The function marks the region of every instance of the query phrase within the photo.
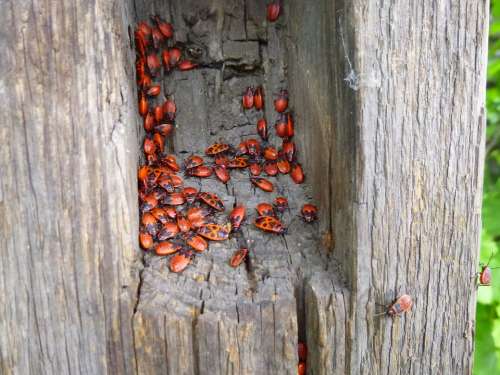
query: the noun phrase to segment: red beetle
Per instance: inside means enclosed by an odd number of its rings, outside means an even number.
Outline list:
[[[210,146],[205,150],[205,154],[209,156],[215,156],[219,154],[229,150],[230,146],[227,144],[219,143],[215,143]]]
[[[242,99],[242,104],[244,109],[251,109],[254,105],[254,90],[252,87],[248,87],[244,93]]]
[[[268,216],[259,216],[255,221],[255,226],[260,229],[264,231],[273,233],[278,234],[284,234],[286,233],[286,229],[281,222],[281,221],[274,217]]]
[[[205,192],[200,192],[198,195],[198,199],[218,211],[224,211],[224,205],[222,201],[215,193]]]
[[[176,222],[179,229],[182,233],[186,233],[190,231],[191,229],[191,225],[189,220],[183,215],[179,213],[177,216],[177,218]]]
[[[154,130],[164,136],[167,137],[173,132],[174,127],[172,124],[168,123],[162,123],[164,124],[159,124],[155,126],[154,125]]]
[[[138,104],[138,109],[141,116],[146,116],[148,112],[148,103],[144,94],[141,93]]]
[[[246,207],[242,205],[238,205],[234,207],[229,216],[229,220],[231,224],[233,232],[239,230],[240,227],[242,223],[245,218],[246,212]]]
[[[168,72],[170,69],[170,55],[169,50],[165,49],[166,50],[163,50],[161,54],[162,58],[162,61],[165,68]]]
[[[171,272],[178,273],[183,271],[191,263],[192,257],[192,253],[189,251],[184,251],[180,253],[173,256],[170,260],[169,267],[171,271]]]
[[[274,106],[276,111],[280,113],[283,113],[288,107],[288,91],[286,90],[281,90],[277,97],[274,101]]]
[[[196,188],[192,187],[185,187],[182,192],[183,195],[185,199],[188,204],[192,204],[195,200],[197,196],[198,192],[198,191]]]
[[[261,169],[262,171],[261,165],[257,163],[251,163],[249,167],[249,172],[250,170],[251,175],[255,176],[259,176],[261,173]]]
[[[278,173],[279,172],[278,167],[276,162],[266,162],[264,165],[264,169],[265,173],[269,176],[276,176]]]
[[[294,142],[285,141],[287,142],[283,142],[282,146],[282,150],[281,150],[287,161],[291,163],[294,161],[296,153],[296,149],[295,144]]]
[[[173,48],[169,50],[169,59],[170,57],[169,63],[170,67],[176,66],[179,61],[180,61],[181,57],[181,50],[177,48]]]
[[[257,131],[260,137],[265,141],[267,141],[268,137],[268,132],[267,121],[263,118],[262,118],[258,120],[257,125]]]
[[[304,204],[301,210],[301,214],[304,221],[308,223],[314,222],[318,219],[317,215],[318,211],[318,209],[315,205],[309,204]]]
[[[180,168],[177,162],[175,155],[170,154],[163,158],[162,160],[172,171],[176,172],[180,171]]]
[[[275,213],[272,205],[268,203],[260,203],[256,206],[256,210],[258,214],[258,216],[269,216],[274,217],[275,215]]]
[[[137,25],[137,30],[143,34],[145,36],[143,37],[149,38],[149,37],[151,34],[151,28],[146,21],[140,21]]]
[[[211,176],[213,172],[212,168],[202,165],[197,167],[190,169],[186,171],[186,174],[193,177],[206,178]]]
[[[163,208],[157,207],[151,210],[151,214],[159,221],[163,224],[164,224],[169,221],[169,217],[166,210]]]
[[[209,223],[211,224],[206,224],[198,228],[197,232],[202,236],[210,240],[215,241],[220,241],[227,240],[229,237],[229,233],[226,228],[217,224]]]
[[[164,256],[168,255],[173,254],[180,250],[181,246],[169,241],[161,241],[156,245],[155,249],[155,253],[160,256]]]
[[[162,135],[158,133],[154,133],[153,136],[153,141],[156,145],[160,153],[163,153],[164,149],[164,139]]]
[[[153,46],[155,50],[159,49],[160,45],[160,44],[165,38],[164,36],[159,29],[155,27],[155,28],[152,29],[152,34]]]
[[[156,236],[157,232],[157,221],[155,217],[150,213],[147,212],[142,215],[141,221],[142,225],[145,227],[146,232],[152,235],[152,236]]]
[[[173,35],[173,28],[171,24],[164,21],[158,16],[154,16],[153,18],[156,23],[158,27],[158,28],[165,38],[171,38]]]
[[[491,254],[491,255],[486,265],[480,263],[481,271],[477,273],[477,277],[478,285],[481,286],[490,286],[492,277],[491,274],[491,269],[495,269],[500,267],[489,267],[490,262],[494,254]]]
[[[134,35],[136,50],[140,56],[144,56],[146,52],[147,44],[147,39],[145,35],[139,30],[134,31]]]
[[[152,114],[148,112],[144,118],[143,124],[145,132],[151,132],[153,129],[155,124],[155,120],[153,115]]]
[[[202,157],[196,155],[192,155],[184,161],[184,167],[185,169],[189,169],[194,168],[200,166],[204,164],[204,161]]]
[[[269,3],[267,6],[267,20],[270,22],[275,22],[279,17],[281,8],[280,1],[276,1]]]
[[[290,172],[291,168],[291,166],[287,159],[281,159],[279,161],[278,159],[277,165],[278,171],[282,174],[287,174]]]
[[[141,231],[139,234],[139,240],[141,247],[145,250],[146,250],[150,249],[153,245],[153,238],[151,235],[151,234],[144,232]]]
[[[250,179],[253,185],[257,186],[257,187],[266,192],[272,192],[274,189],[274,187],[272,183],[268,180],[264,178],[258,177],[251,177]]]
[[[253,96],[254,103],[253,103],[255,108],[258,110],[260,110],[264,107],[263,90],[261,86],[260,86],[258,87],[257,87],[254,93],[254,98]]]
[[[179,229],[176,223],[170,222],[168,222],[164,224],[162,229],[158,233],[157,237],[159,241],[163,241],[174,237],[179,233]]]
[[[281,138],[286,138],[287,136],[287,124],[288,120],[286,115],[284,114],[280,114],[275,124],[275,127],[276,135]]]
[[[275,147],[270,146],[268,147],[266,147],[263,151],[263,155],[266,160],[270,161],[274,161],[278,159],[278,152]]]
[[[177,213],[177,211],[175,207],[171,206],[167,206],[163,208],[165,211],[167,215],[170,219],[176,219]]]
[[[300,184],[304,182],[305,177],[301,166],[298,162],[291,167],[291,170],[290,175],[292,179],[296,184]]]
[[[163,107],[160,105],[156,106],[155,106],[153,110],[153,114],[156,122],[159,123],[163,119],[164,115]]]
[[[149,87],[146,93],[149,96],[156,96],[160,94],[161,90],[161,86],[159,85],[154,85],[150,87]]]
[[[144,148],[144,153],[148,155],[156,153],[157,147],[156,148],[156,144],[152,139],[148,138],[146,138],[144,139],[144,143],[143,150]]]
[[[170,194],[169,194],[164,198],[162,203],[167,205],[176,206],[181,205],[185,203],[185,199],[183,194],[181,193],[172,193]]]
[[[413,303],[412,299],[409,295],[405,294],[396,299],[392,304],[388,306],[387,311],[381,314],[387,314],[392,317],[394,317],[403,313],[410,311]]]
[[[210,212],[209,208],[203,207],[192,207],[188,209],[187,213],[187,217],[190,222],[197,221],[200,219],[204,219],[209,216]]]
[[[247,151],[250,156],[257,157],[260,153],[260,144],[258,140],[254,139],[249,139],[246,141]]]
[[[282,196],[277,196],[279,197],[276,197],[273,203],[274,206],[278,212],[283,213],[289,207],[287,198]]]
[[[187,245],[188,245],[198,252],[202,252],[208,249],[208,244],[206,240],[202,237],[192,232],[188,233],[185,239]]]
[[[145,196],[143,200],[143,202],[141,206],[141,211],[144,212],[148,212],[150,211],[158,205],[158,201],[154,195],[150,194],[146,196]]]
[[[199,65],[194,63],[189,60],[184,60],[180,62],[178,66],[179,70],[184,71],[191,70],[197,67]]]
[[[298,363],[298,375],[306,375],[306,363],[301,361],[301,362]]]
[[[239,156],[244,155],[248,153],[248,149],[246,143],[246,141],[242,141],[237,147],[236,154]]]
[[[155,53],[151,53],[147,55],[146,60],[148,68],[152,75],[155,76],[158,71],[159,67],[160,69],[161,64],[157,54]]]
[[[294,123],[293,118],[291,113],[287,113],[287,120],[286,133],[286,137],[289,139],[293,137],[294,135]]]
[[[248,254],[248,249],[246,248],[242,248],[236,251],[235,251],[230,260],[229,263],[231,267],[236,268],[244,261]]]
[[[172,121],[175,119],[176,113],[176,105],[174,100],[170,99],[167,99],[163,104],[163,111],[167,116],[168,119]]]
[[[227,163],[227,167],[233,169],[241,168],[245,168],[248,166],[248,162],[246,158],[242,157],[237,157],[231,160]]]
[[[224,184],[226,184],[230,179],[230,174],[226,167],[223,165],[217,165],[213,167],[214,172],[217,178]]]

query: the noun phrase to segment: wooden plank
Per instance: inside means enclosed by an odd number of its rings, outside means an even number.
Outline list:
[[[0,184],[0,294],[0,373],[5,374],[76,374],[135,373],[131,320],[137,291],[137,192],[134,184],[137,160],[137,142],[131,54],[126,26],[130,15],[125,3],[102,1],[65,1],[57,3],[4,1],[0,18],[2,56],[0,65],[1,119]]]

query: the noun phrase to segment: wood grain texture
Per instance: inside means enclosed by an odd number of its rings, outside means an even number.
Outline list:
[[[317,119],[320,125],[303,142],[316,145],[323,156],[331,146],[329,172],[309,154],[318,196],[325,196],[323,174],[330,173],[331,215],[335,241],[334,256],[341,261],[351,289],[347,327],[346,374],[462,374],[471,373],[474,329],[475,289],[472,276],[476,270],[479,246],[484,137],[484,97],[487,43],[488,1],[350,2],[321,2],[322,12],[305,7],[299,2],[291,2],[290,9],[298,31],[298,59],[291,65],[295,89],[304,95],[296,106],[306,119]],[[410,293],[416,302],[411,313],[395,320],[373,316],[382,309],[376,303],[387,304],[403,292]],[[334,357],[329,348],[313,344],[311,351],[319,350],[318,356]],[[312,15],[322,37],[315,38],[308,25],[314,22],[300,14]],[[331,373],[331,362],[313,369],[313,373]],[[307,290],[317,299],[324,293],[316,292],[312,281]],[[323,312],[332,318],[337,315],[323,306]],[[307,80],[298,74],[306,66]],[[329,130],[328,115],[333,118],[333,128]],[[326,108],[326,113],[313,113],[318,108]],[[321,81],[317,76],[328,77],[329,82]],[[323,138],[330,134],[330,143]]]
[[[137,291],[137,197],[136,184],[137,144],[132,63],[128,44],[127,21],[130,17],[124,3],[116,1],[69,1],[53,2],[1,1],[0,40],[2,49],[0,68],[0,108],[3,113],[0,128],[0,258],[0,374],[80,374],[133,373],[135,369],[132,340],[132,315]]]

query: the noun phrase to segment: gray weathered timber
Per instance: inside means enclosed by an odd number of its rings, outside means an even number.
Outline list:
[[[0,158],[0,374],[76,374],[135,373],[135,367],[131,316],[136,301],[137,283],[137,192],[136,188],[137,138],[132,62],[127,30],[131,16],[124,2],[112,1],[70,1],[53,2],[0,1],[0,91],[1,95]]]
[[[19,2],[0,0],[0,84],[2,119],[0,127],[0,312],[0,374],[296,374],[296,340],[306,341],[309,348],[308,374],[466,374],[471,372],[474,328],[475,291],[473,281],[478,250],[484,134],[484,96],[488,2],[472,0],[393,2],[355,0],[285,1],[283,16],[272,26],[265,21],[265,0],[174,0]],[[276,117],[272,109],[273,92],[288,86],[295,118],[299,157],[307,172],[306,189],[279,178],[294,207],[283,219],[291,224],[286,247],[282,237],[264,236],[251,227],[243,229],[244,238],[250,240],[250,262],[234,270],[227,263],[238,241],[215,244],[181,275],[170,274],[166,259],[138,252],[136,169],[141,133],[136,107],[133,60],[127,28],[156,12],[175,24],[177,41],[188,47],[202,47],[201,69],[174,73],[162,81],[163,92],[174,96],[178,106],[178,129],[169,149],[181,157],[222,138],[234,144],[241,137],[255,137],[256,111],[241,112],[240,94],[247,85],[263,84],[266,96],[265,116],[271,129]],[[228,190],[214,180],[202,181],[202,188],[216,192],[224,199],[227,214],[233,202],[232,192],[252,210],[257,202],[268,201],[276,196],[252,190],[245,175],[235,171]],[[402,291],[413,295],[416,304],[408,315],[394,319],[374,315]],[[312,199],[320,203],[321,222],[308,228],[292,218],[301,202]]]
[[[289,49],[295,57],[290,70],[294,98],[301,92],[301,100],[294,102],[300,127],[308,119],[319,122],[305,138],[306,150],[312,151],[310,144],[316,144],[315,152],[306,157],[318,195],[324,200],[330,193],[330,214],[335,246],[332,254],[341,261],[351,292],[347,310],[345,370],[333,371],[332,360],[338,357],[329,345],[320,344],[338,339],[328,320],[339,317],[326,303],[331,299],[338,300],[341,294],[316,289],[321,283],[311,279],[306,288],[306,298],[317,300],[312,305],[306,300],[306,320],[311,323],[309,311],[319,317],[315,328],[307,326],[309,348],[320,361],[314,361],[309,371],[314,374],[344,373],[357,374],[466,374],[471,372],[474,330],[475,290],[473,278],[478,257],[484,138],[484,96],[487,42],[488,1],[437,1],[393,2],[361,1],[326,1],[313,8],[295,0],[290,3],[291,33],[297,38]],[[403,291],[411,294],[415,302],[412,313],[393,320],[373,315],[382,309],[376,303],[387,304]],[[322,155],[330,155],[329,169],[319,161],[318,149]],[[323,181],[325,174],[329,176],[329,185]]]

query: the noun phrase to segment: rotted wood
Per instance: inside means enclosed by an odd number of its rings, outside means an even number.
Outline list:
[[[331,286],[334,275],[324,271],[333,267],[328,261],[327,248],[321,244],[320,226],[316,224],[306,226],[297,216],[303,203],[314,200],[308,188],[293,184],[287,175],[273,180],[278,189],[271,194],[256,190],[250,183],[247,172],[233,171],[227,187],[213,179],[204,180],[186,179],[185,184],[218,194],[225,204],[227,216],[235,201],[246,205],[249,216],[242,232],[250,250],[248,263],[234,270],[227,262],[239,245],[236,240],[210,244],[209,252],[196,256],[194,263],[180,275],[170,273],[166,259],[146,254],[137,310],[133,321],[138,368],[140,373],[213,374],[297,374],[297,344],[299,337],[305,338],[304,279],[317,272]],[[263,85],[265,96],[264,115],[271,130],[270,143],[279,146],[280,141],[272,129],[278,115],[273,108],[274,94],[288,87],[287,64],[285,53],[286,23],[266,24],[266,1],[245,2],[239,1],[172,1],[168,5],[164,2],[136,3],[139,19],[146,19],[151,14],[161,14],[175,26],[177,42],[187,51],[202,51],[193,57],[201,68],[186,72],[176,71],[164,78],[163,91],[174,98],[178,109],[172,151],[182,158],[194,153],[202,154],[207,146],[219,140],[236,145],[243,139],[258,138],[256,124],[262,113],[242,110],[241,95],[248,86]],[[289,227],[285,237],[264,233],[253,228],[257,203],[272,202],[277,195],[286,195],[292,208],[281,218]],[[306,157],[305,151],[300,156],[301,160]]]

